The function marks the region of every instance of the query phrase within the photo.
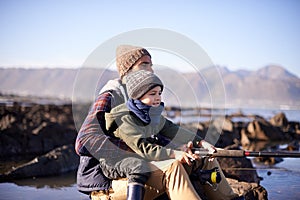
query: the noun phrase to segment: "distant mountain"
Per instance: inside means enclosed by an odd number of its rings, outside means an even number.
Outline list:
[[[89,90],[96,90],[95,83],[99,83],[98,87],[102,87],[108,80],[118,77],[117,72],[106,70],[101,69],[85,68],[72,69],[58,68],[49,68],[37,69],[31,68],[27,69],[23,68],[0,68],[0,92],[4,94],[11,94],[26,95],[42,97],[53,97],[65,99],[71,99],[73,95],[74,90],[79,89],[81,93],[81,97],[77,97],[81,100],[86,100],[92,98]]]
[[[293,80],[298,79],[298,77],[289,72],[283,68],[279,66],[273,65],[269,65],[271,66],[267,66],[258,70],[257,70],[255,74],[256,74],[262,78],[277,80]]]
[[[233,71],[223,67],[211,67],[192,73],[182,73],[166,69],[156,70],[156,72],[161,78],[165,85],[163,96],[165,103],[169,105],[189,107],[213,105],[225,105],[229,107],[238,107],[243,108],[247,107],[258,108],[278,108],[283,107],[300,108],[300,79],[280,66],[271,65],[262,68],[256,71],[241,70]],[[60,68],[29,69],[19,68],[0,68],[0,92],[4,94],[14,94],[26,96],[51,97],[66,99],[72,99],[75,101],[92,101],[105,83],[109,80],[118,77],[117,71],[89,68],[68,69]]]
[[[226,89],[227,103],[232,105],[236,104],[241,105],[246,105],[253,106],[257,105],[260,107],[284,107],[288,106],[293,107],[299,107],[300,103],[300,79],[283,68],[279,66],[267,66],[257,70],[258,71],[252,71],[240,70],[232,72],[231,71],[222,74]]]

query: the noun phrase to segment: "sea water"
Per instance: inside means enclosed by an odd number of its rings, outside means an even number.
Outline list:
[[[10,200],[12,199],[17,200],[41,200],[39,199],[48,200],[88,200],[89,198],[88,196],[79,192],[76,187],[76,172],[72,172],[59,176],[48,177],[32,178],[28,179],[16,180],[12,182],[0,183],[0,200]]]
[[[268,198],[271,200],[290,199],[295,200],[300,199],[300,158],[284,158],[284,161],[275,165],[271,166],[255,166],[257,169],[258,175],[264,179],[259,183],[268,191]]]

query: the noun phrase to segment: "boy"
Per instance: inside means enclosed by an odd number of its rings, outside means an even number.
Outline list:
[[[210,151],[215,151],[214,147],[192,132],[182,128],[171,122],[161,115],[164,105],[161,101],[161,94],[163,89],[163,85],[160,79],[154,74],[148,71],[140,70],[141,71],[132,72],[126,76],[126,86],[129,98],[127,102],[112,109],[110,113],[105,113],[106,125],[108,132],[121,139],[139,156],[151,162],[155,166],[165,174],[165,176],[160,177],[165,180],[154,180],[154,182],[149,181],[145,184],[156,188],[155,182],[163,182],[170,199],[201,199],[198,195],[190,181],[187,173],[181,165],[185,163],[191,165],[191,160],[199,159],[199,157],[191,153],[185,153],[188,149],[187,144],[192,140],[194,145],[203,147]],[[179,170],[178,175],[172,176],[168,176],[169,172],[173,170]],[[160,138],[166,138],[171,142],[160,141]],[[179,186],[184,183],[185,187]]]

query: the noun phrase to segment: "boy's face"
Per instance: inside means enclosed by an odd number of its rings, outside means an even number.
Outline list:
[[[162,94],[161,87],[159,86],[158,86],[154,87],[154,88],[150,90],[140,98],[140,101],[145,104],[149,106],[158,107],[160,105],[161,101],[161,92]]]

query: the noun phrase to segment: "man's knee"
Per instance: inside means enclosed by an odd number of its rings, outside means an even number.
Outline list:
[[[133,182],[137,182],[143,184],[147,181],[151,174],[151,169],[150,171],[149,163],[143,160],[144,159],[132,158],[127,158],[129,159],[124,159],[124,160],[121,165],[122,170],[123,169],[125,169],[127,178],[128,176],[128,181],[129,183]]]

